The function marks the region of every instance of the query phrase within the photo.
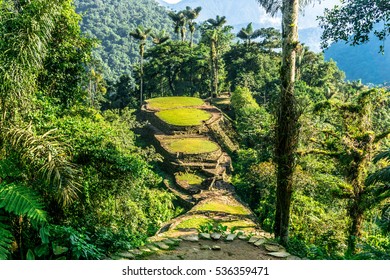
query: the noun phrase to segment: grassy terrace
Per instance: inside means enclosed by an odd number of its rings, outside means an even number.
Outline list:
[[[181,173],[176,173],[175,176],[177,181],[185,181],[190,185],[199,185],[203,182],[204,178],[195,174],[191,173],[185,173],[179,172]]]
[[[219,201],[211,201],[207,203],[205,203],[197,206],[192,210],[199,211],[220,212],[222,212],[235,215],[248,215],[251,213],[241,205],[237,204],[238,205],[230,204],[226,204],[222,203]]]
[[[161,98],[157,98],[146,100],[148,104],[150,109],[159,110],[164,110],[177,108],[182,107],[188,107],[199,106],[205,103],[202,99],[191,97],[159,97]]]
[[[194,216],[184,220],[177,225],[175,229],[198,229],[201,225],[205,225],[211,222],[213,222],[213,220],[202,216]]]
[[[193,216],[187,218],[189,219],[185,219],[178,224],[175,228],[176,230],[183,229],[199,229],[201,225],[202,226],[206,225],[210,223],[215,224],[221,223],[223,225],[228,227],[228,230],[232,229],[232,228],[251,229],[255,228],[256,226],[252,221],[248,220],[223,221],[213,219],[204,217],[204,216],[195,215]]]
[[[186,154],[199,154],[215,152],[219,149],[218,145],[211,141],[201,138],[183,138],[179,139],[164,139],[162,142],[163,146],[171,153],[176,153],[180,152]]]
[[[161,110],[155,115],[168,124],[178,126],[196,126],[201,125],[203,121],[206,121],[213,116],[209,113],[200,109],[192,108],[175,108],[177,109]]]

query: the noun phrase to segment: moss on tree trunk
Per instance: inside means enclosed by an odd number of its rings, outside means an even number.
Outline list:
[[[294,93],[295,71],[296,52],[298,41],[298,16],[299,0],[284,0],[282,10],[283,15],[282,24],[282,34],[283,38],[281,78],[282,85],[279,109],[277,119],[275,160],[278,165],[277,176],[277,199],[275,223],[275,233],[276,237],[280,238],[280,242],[285,245],[288,241],[288,234],[292,188],[292,178],[295,166],[295,155],[297,146],[299,130],[298,120],[299,116]]]

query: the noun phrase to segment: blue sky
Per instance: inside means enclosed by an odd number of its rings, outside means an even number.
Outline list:
[[[323,14],[324,7],[325,8],[330,8],[337,4],[340,4],[340,0],[316,0],[318,1],[313,0],[313,4],[309,4],[306,8],[307,12],[300,16],[300,25],[304,27],[305,28],[311,27],[315,27],[317,26],[316,17]],[[162,0],[168,3],[176,3],[182,1],[180,0]],[[269,20],[271,20],[271,18],[269,15]],[[279,21],[276,18],[275,21]],[[224,0],[220,0],[218,1],[222,1]]]
[[[315,10],[323,12],[322,11],[323,9],[327,7],[332,7],[336,4],[339,4],[340,2],[340,0],[321,0],[320,3],[316,3],[314,7]],[[162,0],[168,3],[176,3],[182,1],[180,0]],[[220,0],[222,1],[224,0]]]

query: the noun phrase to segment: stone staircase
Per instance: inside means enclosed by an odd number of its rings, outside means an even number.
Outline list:
[[[144,119],[149,122],[147,136],[164,158],[164,169],[173,178],[164,180],[164,185],[190,210],[184,214],[164,224],[154,237],[149,238],[149,243],[134,250],[116,253],[111,258],[118,259],[227,259],[234,255],[233,259],[257,259],[298,259],[288,254],[285,249],[274,242],[271,235],[260,228],[252,211],[235,193],[235,189],[229,182],[229,176],[232,171],[231,159],[228,153],[233,152],[238,148],[224,131],[223,124],[224,120],[222,112],[215,107],[208,104],[194,107],[211,113],[211,118],[197,127],[177,127],[164,123],[155,116],[156,110],[149,107],[147,101],[142,110]],[[205,139],[214,143],[219,147],[216,151],[195,154],[175,153],[169,150],[169,141],[175,141],[182,138]],[[181,174],[190,174],[194,177],[203,179],[201,183],[191,183],[179,178]],[[237,252],[242,251],[242,256]]]

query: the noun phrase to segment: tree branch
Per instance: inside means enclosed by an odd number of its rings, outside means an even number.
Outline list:
[[[340,152],[333,152],[322,150],[316,149],[312,149],[310,150],[298,150],[297,153],[298,154],[301,156],[305,156],[310,154],[323,155],[324,155],[336,158],[337,157],[341,156],[343,154]]]

